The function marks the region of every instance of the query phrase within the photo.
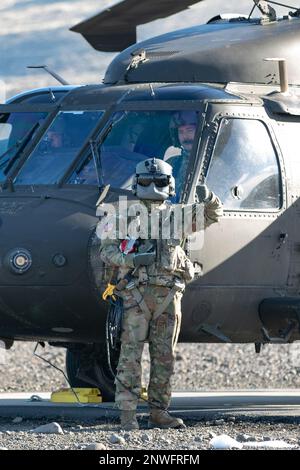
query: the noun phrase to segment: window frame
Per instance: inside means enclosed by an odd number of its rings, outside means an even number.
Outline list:
[[[220,133],[222,119],[228,119],[251,120],[260,122],[265,128],[273,148],[275,157],[277,162],[279,178],[280,204],[278,208],[253,208],[249,209],[243,208],[238,208],[234,209],[224,207],[224,212],[235,215],[238,214],[247,216],[253,214],[260,214],[277,215],[283,212],[286,206],[286,195],[285,176],[283,160],[280,148],[278,144],[273,130],[271,125],[271,121],[267,119],[264,114],[264,108],[259,108],[260,112],[255,115],[253,113],[241,112],[241,108],[237,109],[237,112],[232,112],[232,106],[230,112],[220,112],[216,113],[212,116],[211,121],[206,125],[210,127],[210,131],[207,138],[207,144],[202,154],[201,163],[202,169],[195,185],[204,183],[207,177],[214,153],[217,140]]]
[[[43,187],[49,186],[54,187],[52,186],[60,187],[65,177],[66,173],[68,173],[71,167],[81,154],[83,150],[88,144],[89,140],[94,133],[96,129],[98,129],[99,124],[102,120],[106,110],[100,109],[93,109],[85,108],[81,109],[81,107],[69,109],[65,109],[61,107],[59,107],[54,114],[49,122],[47,122],[47,126],[43,127],[43,132],[35,142],[27,156],[26,154],[26,159],[22,160],[22,163],[14,173],[13,178],[13,184],[17,187],[36,187],[40,186]],[[68,165],[65,169],[62,174],[55,183],[20,183],[16,180],[22,172],[25,166],[39,146],[42,140],[47,133],[55,122],[58,117],[60,113],[71,113],[74,112],[96,112],[103,113],[99,117],[97,123],[88,133],[75,157],[73,159]]]
[[[102,126],[99,126],[98,131],[94,133],[93,140],[100,140],[105,133],[110,124],[115,113],[120,112],[155,112],[164,111],[168,112],[177,111],[192,111],[197,112],[199,117],[195,135],[193,147],[190,154],[190,159],[187,167],[186,180],[183,185],[181,197],[179,202],[185,202],[188,192],[187,188],[190,186],[191,180],[190,170],[195,167],[199,146],[200,139],[202,134],[203,126],[203,101],[190,101],[190,102],[178,100],[178,101],[137,102],[135,101],[123,103],[108,109],[101,120]],[[61,182],[61,185],[68,186],[74,186],[78,187],[82,186],[87,187],[96,186],[91,184],[75,185],[74,183],[70,183],[69,180],[76,169],[88,156],[90,153],[88,146],[80,154]],[[130,194],[132,190],[118,188],[110,186],[115,190],[125,191],[125,194]]]

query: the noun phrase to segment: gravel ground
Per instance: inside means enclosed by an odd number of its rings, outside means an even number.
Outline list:
[[[265,345],[260,354],[255,353],[254,345],[250,344],[246,345],[188,344],[178,344],[177,349],[177,358],[173,384],[173,390],[219,390],[223,388],[235,389],[240,388],[300,388],[300,342],[289,345]],[[5,363],[0,365],[1,382],[0,391],[49,391],[66,384],[62,374],[41,360],[33,356],[34,343],[15,343],[12,349],[5,353]],[[47,346],[43,349],[39,347],[37,352],[60,368],[64,369],[65,350]],[[147,380],[149,365],[149,358],[146,349],[144,356],[145,381]]]
[[[52,419],[31,420],[25,419],[19,423],[14,423],[12,419],[0,419],[0,448],[13,449],[84,449],[97,444],[107,449],[209,449],[211,440],[215,435],[226,434],[240,441],[248,438],[258,441],[273,439],[282,439],[300,449],[299,418],[287,417],[258,419],[244,416],[211,416],[209,421],[197,419],[188,421],[186,430],[147,430],[147,416],[140,415],[141,432],[119,433],[117,420],[99,420],[95,422],[89,422],[59,419],[59,423],[63,430],[64,434],[42,434],[29,432],[42,424],[50,423]],[[176,370],[173,383],[173,390],[206,390],[272,388],[300,388],[300,343],[291,345],[275,346],[265,346],[259,355],[255,353],[253,345],[224,345],[178,344]],[[17,343],[5,354],[5,363],[0,365],[1,377],[1,391],[50,391],[66,385],[63,375],[38,358],[33,357],[34,343]],[[46,346],[45,350],[39,348],[39,353],[59,367],[64,368],[64,350]],[[145,380],[147,380],[149,365],[149,358],[146,350],[144,357]],[[120,438],[120,442],[112,443]]]
[[[131,449],[188,450],[204,450],[209,449],[211,439],[217,435],[226,434],[239,441],[252,440],[257,442],[280,439],[299,449],[299,423],[295,422],[284,423],[267,420],[260,422],[231,418],[208,421],[187,421],[187,429],[177,430],[162,430],[156,429],[148,430],[146,417],[139,418],[141,428],[139,431],[119,432],[117,422],[97,422],[89,423],[59,420],[64,434],[42,434],[30,432],[36,427],[46,422],[25,420],[20,424],[4,421],[0,421],[0,448],[13,449],[28,449],[41,450],[45,449],[62,450],[66,449],[75,450],[87,449],[97,444],[108,450],[112,449],[127,450]]]

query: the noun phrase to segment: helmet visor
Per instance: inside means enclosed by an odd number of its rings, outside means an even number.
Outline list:
[[[162,176],[154,175],[141,175],[137,177],[137,183],[141,186],[146,187],[153,183],[159,188],[165,187],[169,185],[170,179],[169,175],[160,175]]]

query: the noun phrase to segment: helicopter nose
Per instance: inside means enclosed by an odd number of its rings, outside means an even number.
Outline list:
[[[2,222],[1,246],[0,285],[26,283],[33,285],[66,285],[72,283],[82,273],[82,268],[86,263],[88,237],[95,218],[86,214],[84,210],[80,211],[71,200],[59,201],[54,197],[41,198],[37,195],[26,197],[16,195],[8,199],[0,198],[0,210]],[[83,264],[80,267],[79,258]]]
[[[2,335],[7,327],[7,336],[18,333],[23,336],[42,334],[46,337],[61,337],[61,332],[69,331],[68,335],[90,337],[89,325],[97,325],[97,330],[103,331],[100,324],[103,318],[98,312],[104,311],[100,296],[94,295],[95,283],[91,275],[93,268],[91,258],[91,242],[98,220],[95,215],[95,204],[99,196],[98,190],[77,192],[77,188],[73,192],[54,189],[45,194],[45,190],[36,189],[34,193],[18,192],[6,195],[0,194],[0,216],[2,221],[0,243],[0,320],[3,327]]]

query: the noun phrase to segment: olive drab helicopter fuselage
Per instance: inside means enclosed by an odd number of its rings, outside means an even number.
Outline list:
[[[175,112],[192,111],[197,117],[197,126],[186,172],[178,200],[188,203],[197,201],[197,185],[205,183],[223,200],[224,215],[220,222],[209,227],[198,245],[187,240],[186,249],[198,272],[196,279],[188,285],[183,298],[183,320],[180,338],[181,342],[254,342],[259,351],[259,345],[268,342],[284,343],[300,339],[300,239],[299,230],[300,160],[298,154],[300,123],[300,67],[296,53],[300,46],[300,19],[296,15],[285,19],[264,21],[241,18],[223,20],[219,17],[209,24],[170,33],[132,46],[117,56],[107,70],[103,84],[74,87],[65,86],[35,90],[15,96],[0,107],[0,306],[1,338],[8,347],[16,340],[45,341],[68,349],[67,370],[73,386],[91,383],[101,386],[105,397],[111,397],[112,381],[106,366],[105,337],[106,304],[102,299],[106,270],[99,257],[99,240],[94,232],[97,224],[96,205],[104,185],[111,185],[104,202],[116,202],[121,194],[132,200],[131,181],[137,162],[153,156],[164,158],[169,149],[179,153],[181,148],[172,139],[170,123]],[[289,87],[284,72],[279,77],[278,60],[285,58]],[[81,366],[88,357],[88,367]]]

